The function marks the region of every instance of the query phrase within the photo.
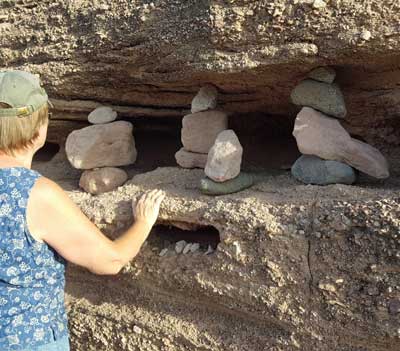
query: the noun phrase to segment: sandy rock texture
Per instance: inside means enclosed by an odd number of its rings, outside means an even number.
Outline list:
[[[202,170],[185,170],[177,168],[160,168],[154,171],[134,177],[131,182],[113,192],[93,197],[78,191],[70,192],[70,196],[107,235],[115,238],[132,220],[130,201],[147,189],[162,188],[168,195],[162,206],[159,222],[167,225],[184,224],[193,230],[202,226],[213,226],[220,233],[220,242],[214,254],[205,255],[200,251],[178,256],[173,248],[162,258],[159,253],[165,244],[155,236],[150,238],[138,257],[116,277],[98,277],[75,267],[69,268],[67,292],[73,350],[233,350],[237,351],[342,350],[394,351],[400,347],[399,314],[395,308],[400,298],[399,247],[399,225],[400,205],[396,189],[382,189],[337,185],[322,187],[300,185],[288,175],[266,177],[251,188],[240,193],[216,198],[201,195],[197,188],[203,174]]]
[[[235,113],[258,112],[262,119],[276,114],[283,118],[298,111],[290,102],[290,92],[314,67],[332,65],[337,72],[336,82],[341,87],[346,100],[348,113],[346,120],[354,133],[361,135],[367,142],[395,140],[390,143],[398,143],[398,131],[396,118],[399,114],[399,82],[400,33],[399,29],[400,3],[396,0],[356,0],[308,1],[286,0],[188,1],[162,0],[151,2],[146,0],[94,1],[50,1],[10,0],[0,2],[0,59],[3,67],[28,69],[42,75],[50,96],[65,100],[96,101],[119,106],[131,107],[129,115],[159,116],[161,108],[164,115],[181,115],[182,109],[189,109],[192,99],[204,84],[212,84],[218,87],[220,108]]]

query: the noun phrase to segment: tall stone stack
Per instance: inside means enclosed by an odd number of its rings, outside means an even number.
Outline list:
[[[132,133],[133,127],[131,123],[124,121],[114,121],[117,117],[117,113],[108,107],[99,107],[90,113],[87,120],[94,125],[82,129],[73,131],[68,137],[66,141],[66,152],[68,160],[74,168],[85,170],[80,179],[79,185],[86,191],[93,194],[100,194],[114,189],[126,182],[128,176],[125,171],[116,167],[132,164],[136,161],[137,153],[134,138]]]
[[[182,123],[181,138],[183,146],[175,155],[176,161],[181,167],[188,168],[204,168],[206,164],[208,152],[213,145],[219,133],[228,128],[228,118],[226,113],[221,111],[216,110],[218,91],[213,85],[206,85],[200,89],[197,95],[193,98],[191,109],[191,114],[184,116]]]
[[[304,183],[322,185],[338,183],[351,184],[355,182],[356,176],[353,168],[379,179],[383,179],[389,177],[389,171],[387,162],[383,155],[375,148],[350,136],[340,123],[347,113],[344,98],[339,86],[333,82],[337,73],[330,67],[320,67],[309,73],[308,78],[299,83],[292,92],[291,97],[292,102],[303,107],[296,119],[293,134],[296,139],[299,150],[303,154],[295,163],[292,168],[293,176]]]

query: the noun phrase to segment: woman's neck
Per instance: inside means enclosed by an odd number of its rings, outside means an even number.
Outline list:
[[[20,153],[15,153],[15,155],[14,156],[5,154],[4,153],[0,153],[0,168],[3,167],[22,167],[30,169],[32,164],[32,161],[34,153],[27,151],[28,152]]]

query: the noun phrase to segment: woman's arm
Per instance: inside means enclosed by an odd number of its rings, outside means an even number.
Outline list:
[[[46,178],[42,177],[38,180],[33,188],[28,202],[27,215],[28,228],[35,239],[44,241],[53,248],[68,261],[87,268],[97,274],[117,274],[123,266],[136,256],[157,218],[160,205],[164,197],[163,191],[152,191],[143,195],[136,205],[135,212],[136,221],[123,235],[114,241],[107,238],[81,211],[58,185]]]

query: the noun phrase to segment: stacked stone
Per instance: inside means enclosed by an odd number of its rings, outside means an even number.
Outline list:
[[[388,164],[383,155],[375,148],[350,136],[348,132],[341,126],[339,120],[344,118],[347,113],[343,95],[338,85],[334,83],[336,73],[331,67],[321,67],[310,72],[308,78],[295,87],[291,95],[292,102],[303,107],[296,119],[293,134],[296,139],[299,150],[303,155],[296,161],[291,170],[294,177],[304,183],[322,185],[339,183],[346,184],[353,184],[356,179],[354,168],[371,176],[381,179],[389,177]]]
[[[127,173],[123,170],[116,167],[132,164],[136,161],[137,153],[134,138],[132,134],[133,128],[131,123],[124,121],[118,121],[114,122],[118,114],[109,107],[99,107],[90,113],[87,120],[94,125],[82,129],[73,131],[68,137],[66,143],[66,152],[68,160],[74,168],[85,170],[80,179],[79,185],[87,192],[95,195],[110,191],[125,183],[128,178]]]
[[[233,130],[224,130],[217,137],[214,144],[208,153],[207,162],[205,168],[205,173],[207,177],[201,180],[200,188],[203,193],[210,195],[222,195],[237,192],[246,188],[253,184],[253,179],[250,174],[241,173],[241,166],[243,150],[238,138]]]
[[[184,116],[182,123],[181,138],[183,146],[175,155],[176,161],[181,167],[188,168],[204,168],[207,161],[207,154],[214,143],[219,133],[228,128],[228,118],[226,113],[214,109],[217,107],[217,101],[218,91],[213,85],[206,85],[200,89],[197,95],[193,98],[191,109],[191,114]]]

